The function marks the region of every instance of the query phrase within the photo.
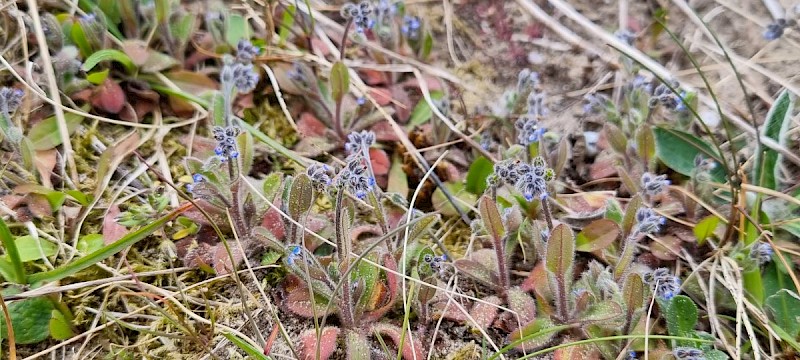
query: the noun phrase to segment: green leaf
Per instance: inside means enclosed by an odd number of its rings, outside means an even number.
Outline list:
[[[84,193],[78,190],[67,190],[66,189],[65,194],[71,197],[82,205],[85,206],[89,205],[91,202],[91,195],[84,194]]]
[[[279,46],[283,46],[288,38],[291,32],[289,31],[292,29],[296,12],[296,7],[293,5],[289,5],[283,13],[281,24],[279,32]]]
[[[800,333],[800,295],[787,289],[783,289],[766,299],[765,304],[769,311],[772,319],[792,337],[797,338]]]
[[[517,349],[530,351],[542,347],[553,339],[557,333],[559,329],[550,319],[542,317],[543,318],[538,318],[525,325],[521,328],[511,333],[509,339]]]
[[[656,153],[655,145],[655,141],[653,133],[651,126],[645,124],[637,129],[636,136],[637,152],[639,156],[643,159],[652,160]]]
[[[392,157],[392,164],[389,170],[387,192],[399,194],[403,199],[407,198],[409,189],[408,186],[408,178],[403,168],[403,162],[398,154],[394,154]]]
[[[103,248],[104,242],[102,234],[88,234],[79,238],[76,248],[81,254],[88,254]]]
[[[105,69],[100,71],[94,72],[87,74],[86,79],[88,81],[93,84],[97,85],[101,84],[105,81],[109,74],[109,69]]]
[[[288,210],[288,214],[292,219],[299,220],[309,211],[314,201],[314,189],[310,179],[306,174],[299,174],[293,181],[289,197]]]
[[[250,39],[250,27],[246,19],[242,16],[238,14],[232,13],[227,17],[227,21],[225,34],[225,38],[229,45],[235,49],[241,39]]]
[[[18,284],[25,284],[25,272],[19,252],[10,230],[3,219],[0,217],[0,243],[2,243],[6,255],[7,261],[3,266],[3,275],[8,281],[12,281]],[[6,259],[3,259],[4,263]]]
[[[641,196],[637,194],[630,200],[627,206],[621,225],[622,230],[623,240],[627,239],[627,237],[631,235],[634,226],[636,222],[636,214],[640,207],[642,207],[643,203]]]
[[[607,137],[612,148],[617,154],[622,155],[626,155],[627,149],[627,138],[622,130],[611,122],[606,122],[604,125],[604,131]]]
[[[430,32],[426,32],[423,41],[421,48],[420,55],[421,60],[426,60],[429,56],[432,50],[434,41],[432,34]]]
[[[262,187],[264,197],[270,200],[274,199],[275,195],[277,194],[281,187],[282,183],[282,172],[273,172],[265,178]]]
[[[767,114],[766,120],[761,130],[761,136],[771,139],[780,144],[786,144],[785,136],[792,121],[794,106],[794,99],[787,90],[783,90],[780,94]],[[781,156],[777,151],[762,147],[756,154],[756,158],[754,165],[752,183],[777,191],[777,180],[779,176]]]
[[[330,74],[330,83],[332,99],[336,102],[341,102],[343,98],[349,91],[350,82],[348,69],[341,60],[333,64]]]
[[[56,340],[63,340],[73,337],[74,333],[71,326],[69,322],[62,312],[55,309],[51,310],[51,318],[49,324],[49,331],[51,336]]]
[[[695,236],[699,245],[703,245],[708,238],[714,236],[714,233],[719,224],[720,220],[717,216],[713,215],[709,215],[696,224],[693,230]]]
[[[501,216],[498,210],[497,206],[491,198],[487,196],[483,196],[480,200],[479,205],[479,211],[485,227],[490,236],[497,241],[502,240],[505,235],[505,229],[503,225]]]
[[[71,24],[70,32],[70,36],[73,42],[80,51],[81,54],[85,57],[89,57],[92,53],[92,48],[87,39],[84,30],[78,21]]]
[[[22,262],[26,262],[38,260],[41,260],[43,255],[47,257],[55,255],[58,251],[58,247],[50,241],[44,241],[40,239],[37,240],[29,235],[19,237],[14,241],[19,252],[20,259]]]
[[[103,49],[95,52],[85,60],[81,68],[83,71],[87,72],[93,69],[98,64],[103,61],[107,61],[112,60],[118,62],[123,65],[128,73],[134,73],[136,70],[136,66],[130,57],[123,52],[115,49]]]
[[[590,306],[580,317],[580,321],[592,323],[599,323],[598,325],[605,327],[612,327],[621,326],[620,321],[622,320],[623,310],[621,306],[617,302],[611,301],[601,301]]]
[[[559,277],[565,278],[571,275],[571,270],[573,265],[575,253],[575,241],[572,230],[566,224],[559,224],[553,231],[547,243],[546,260],[546,266],[547,270]]]
[[[669,334],[673,336],[692,338],[696,337],[695,327],[698,319],[698,309],[694,302],[688,297],[684,295],[676,295],[667,304],[666,317]],[[697,347],[699,344],[693,341],[681,340],[676,340],[677,346],[684,346]]]
[[[626,279],[623,288],[623,295],[628,316],[632,318],[634,313],[642,308],[644,304],[644,284],[641,277],[637,274],[630,274]]]
[[[497,288],[499,283],[496,271],[489,270],[486,266],[476,261],[468,259],[459,259],[454,262],[454,266],[460,271],[477,281],[485,285]]]
[[[487,187],[487,183],[486,181],[489,175],[494,171],[492,162],[483,156],[480,156],[474,160],[470,166],[466,178],[466,190],[476,195],[482,195]]]
[[[159,23],[163,23],[170,18],[170,0],[154,0],[155,4],[156,21]]]
[[[51,149],[62,144],[62,137],[59,131],[58,122],[55,116],[51,116],[33,125],[28,134],[28,137],[31,141],[35,150],[44,150]],[[82,115],[75,114],[67,111],[64,115],[68,133],[70,135],[74,132],[84,119]],[[81,109],[85,111],[86,107]]]
[[[16,342],[18,344],[33,344],[38,343],[46,339],[50,334],[49,324],[51,317],[51,313],[54,307],[51,301],[44,297],[36,297],[14,302],[8,305],[8,309]],[[0,311],[0,339],[5,339],[8,337],[7,328],[5,324],[5,314]]]
[[[175,217],[183,209],[178,209],[158,219],[157,219],[145,226],[124,236],[115,242],[108,245],[85,256],[73,261],[68,264],[49,271],[37,273],[28,276],[28,282],[32,284],[44,282],[50,282],[59,280],[72,275],[76,273],[108,258],[118,253],[148,236],[153,233]]]
[[[606,202],[606,206],[605,211],[604,218],[614,221],[616,223],[621,225],[624,215],[619,201],[613,198],[609,198]]]
[[[236,335],[228,332],[222,332],[223,336],[240,349],[250,356],[255,359],[266,360],[270,360],[270,357],[266,356],[263,351],[246,341],[240,338]]]
[[[666,165],[677,172],[687,176],[692,176],[695,168],[695,158],[699,155],[705,158],[709,158],[714,160],[718,163],[722,163],[720,155],[705,141],[691,134],[678,130],[661,127],[657,127],[653,129],[655,137],[656,149],[656,154],[661,161]],[[713,180],[717,182],[724,182],[725,177],[723,167],[717,166],[711,173]]]
[[[453,197],[455,203],[462,211],[467,212],[469,211],[469,206],[465,204],[474,204],[476,201],[476,196],[466,191],[462,182],[445,182],[443,185]],[[459,214],[453,204],[448,201],[441,188],[437,187],[432,196],[432,201],[434,208],[446,216],[457,216]]]
[[[179,43],[181,47],[185,46],[195,29],[196,25],[197,19],[195,14],[185,14],[176,22],[170,24],[172,33],[175,38]]]
[[[603,249],[613,243],[618,237],[620,233],[620,229],[614,221],[607,219],[600,219],[591,223],[583,229],[576,237],[576,250],[583,252],[592,252]]]
[[[216,92],[212,97],[212,109],[211,109],[213,121],[215,126],[225,126],[225,102],[222,93]]]
[[[276,251],[267,251],[262,257],[261,264],[262,266],[266,266],[276,264],[283,254],[280,253]]]
[[[433,115],[432,110],[425,99],[423,97],[416,105],[410,116],[408,124],[409,127],[413,127],[421,125],[428,121]],[[439,100],[443,98],[445,94],[441,91],[437,90],[430,92],[431,99],[435,100]]]

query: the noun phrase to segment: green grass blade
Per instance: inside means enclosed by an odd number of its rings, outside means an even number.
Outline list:
[[[787,131],[792,120],[792,115],[794,108],[794,100],[787,90],[783,90],[769,111],[765,122],[761,131],[761,136],[769,138],[780,144],[785,143],[784,139]],[[752,182],[766,188],[777,190],[777,181],[779,169],[780,155],[777,151],[762,147],[756,154],[756,160],[754,163],[754,169]]]
[[[93,252],[77,260],[66,265],[49,271],[33,274],[27,277],[30,284],[56,281],[72,275],[82,270],[92,266],[120,252],[126,248],[147,237],[156,231],[182,211],[184,209],[178,209],[170,213],[135,231],[129,233],[125,236],[115,242]]]
[[[26,277],[24,268],[17,248],[13,237],[6,223],[0,217],[0,241],[4,248],[8,258],[12,266],[14,279],[6,279],[6,280],[15,282],[19,284],[26,284]]]
[[[84,71],[89,71],[102,61],[112,60],[118,62],[123,65],[128,73],[133,73],[136,71],[136,67],[131,58],[126,54],[121,51],[113,49],[104,49],[95,52],[87,58],[81,68]]]
[[[222,335],[231,342],[254,359],[270,360],[271,358],[255,347],[253,345],[233,334],[228,332],[223,332]]]

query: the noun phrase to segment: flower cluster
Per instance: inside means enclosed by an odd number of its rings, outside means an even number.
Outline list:
[[[643,280],[652,286],[656,296],[667,301],[680,293],[681,281],[677,276],[672,275],[668,268],[659,268],[651,272],[644,274]]]
[[[419,17],[415,16],[406,16],[403,18],[403,22],[401,26],[401,32],[409,39],[413,40],[417,40],[420,38],[420,34],[421,22]]]
[[[331,169],[328,165],[324,164],[318,164],[316,163],[309,166],[306,171],[307,175],[315,186],[319,189],[324,189],[332,184],[331,178],[329,174]]]
[[[705,360],[704,352],[699,349],[688,347],[677,347],[673,349],[673,355],[679,360]]]
[[[602,110],[606,108],[610,102],[609,97],[603,94],[593,93],[589,93],[584,96],[584,101],[583,110],[584,114],[591,114]]]
[[[220,76],[223,88],[223,90],[228,92],[233,90],[234,88],[241,93],[247,93],[253,90],[259,81],[259,75],[255,72],[252,64],[245,64],[237,62],[232,64],[226,64],[223,68]]]
[[[192,193],[196,185],[204,181],[205,178],[200,174],[195,174],[193,175],[192,176],[192,183],[186,185],[186,188],[187,192]]]
[[[533,72],[528,69],[522,69],[518,75],[517,92],[522,93],[528,90],[532,90],[539,87],[540,82],[540,78],[538,72]]]
[[[358,33],[363,33],[365,30],[373,27],[375,22],[372,15],[373,11],[373,8],[369,1],[363,1],[357,4],[349,3],[344,5],[341,9],[341,15],[346,19],[352,21]]]
[[[224,127],[215,126],[212,131],[213,136],[217,143],[217,145],[214,150],[215,154],[220,157],[224,161],[229,158],[234,159],[239,156],[236,143],[236,139],[241,132],[241,129],[235,126]]]
[[[516,189],[522,193],[526,200],[531,201],[536,197],[540,199],[544,199],[548,196],[547,189],[547,181],[553,180],[554,174],[553,170],[547,167],[543,157],[536,157],[531,164],[522,163],[518,162],[506,161],[495,164],[494,171],[497,178],[502,182],[513,185]]]
[[[347,189],[360,199],[364,199],[375,183],[375,179],[368,174],[368,169],[363,163],[363,159],[359,157],[351,157],[346,165],[339,173],[337,177],[337,185]]]
[[[651,234],[659,231],[661,226],[666,223],[666,218],[657,214],[653,209],[644,207],[637,210],[636,217],[637,223],[635,227],[634,234]]]
[[[423,260],[424,264],[428,266],[434,273],[439,273],[443,272],[444,268],[444,263],[447,259],[446,255],[436,256],[429,254],[423,255]]]
[[[764,265],[772,260],[773,250],[772,246],[768,243],[759,241],[754,243],[750,251],[750,258],[754,260],[758,265]]]
[[[289,265],[294,265],[294,264],[296,260],[300,255],[302,251],[302,246],[292,245],[287,248],[286,263]]]
[[[376,137],[374,132],[366,130],[362,130],[361,132],[353,132],[348,135],[348,139],[344,146],[346,151],[350,157],[354,156],[358,156],[362,155],[375,143]]]
[[[546,131],[545,127],[539,127],[538,120],[531,116],[522,116],[514,123],[518,133],[517,138],[518,143],[521,145],[527,146],[535,142],[539,142]]]
[[[767,40],[771,41],[780,38],[784,33],[785,29],[792,25],[793,21],[788,21],[785,19],[777,19],[775,22],[768,25],[767,26],[762,36]]]
[[[10,118],[11,114],[14,113],[21,103],[22,97],[24,93],[22,90],[5,87],[0,88],[0,116],[4,116],[6,118]]]
[[[253,61],[260,53],[260,49],[252,44],[249,40],[245,39],[241,39],[237,45],[237,51],[236,58],[238,62],[243,63],[249,63]]]
[[[645,171],[641,178],[641,184],[643,192],[648,195],[653,196],[663,193],[666,189],[671,183],[670,181],[666,179],[666,175],[655,175]]]
[[[681,98],[674,93],[670,87],[665,84],[660,84],[655,89],[648,102],[648,106],[651,108],[655,108],[659,103],[669,109],[680,110],[681,105],[683,107]],[[670,85],[673,89],[677,89],[680,85],[676,82],[674,82]],[[685,92],[681,93],[685,95]]]

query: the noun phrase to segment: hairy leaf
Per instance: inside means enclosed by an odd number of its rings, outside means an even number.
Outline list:
[[[788,90],[783,90],[773,104],[768,113],[764,124],[761,130],[761,136],[769,138],[780,144],[785,144],[785,137],[790,125],[792,121],[794,106],[794,99]],[[762,148],[756,154],[756,159],[754,165],[752,182],[766,188],[777,190],[780,168],[781,155],[777,151],[767,148]]]
[[[306,360],[327,360],[334,353],[337,348],[337,341],[340,331],[338,327],[324,327],[320,332],[319,337],[315,329],[310,329],[303,332],[300,336],[300,346],[299,350],[301,359]],[[319,353],[319,357],[317,357],[317,353]]]
[[[566,224],[559,224],[553,231],[547,244],[546,263],[547,270],[559,277],[566,277],[571,275],[571,270],[573,265],[575,252],[575,242],[572,230]]]
[[[500,241],[505,236],[505,229],[502,222],[502,218],[494,201],[489,196],[483,196],[480,201],[479,206],[479,210],[485,227],[490,236],[496,241]]]

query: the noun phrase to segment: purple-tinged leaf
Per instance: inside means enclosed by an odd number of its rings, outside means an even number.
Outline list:
[[[475,323],[470,325],[480,328],[485,331],[489,329],[497,316],[499,309],[498,305],[502,304],[502,300],[494,295],[483,299],[486,302],[475,302],[475,303],[470,311],[470,315],[475,321]]]
[[[515,312],[514,322],[519,321],[519,324],[525,324],[533,320],[536,315],[536,303],[532,296],[518,287],[514,287],[509,289],[506,295],[509,308]]]
[[[416,360],[425,359],[422,345],[418,336],[412,336],[415,334],[406,333],[404,338],[402,340],[402,355],[405,360]],[[372,332],[376,332],[381,335],[389,337],[394,344],[399,347],[401,344],[402,330],[399,328],[393,325],[382,323],[378,323],[372,326]]]
[[[592,252],[604,249],[615,241],[619,235],[620,232],[619,227],[614,221],[607,219],[601,219],[593,222],[584,228],[581,232],[577,234],[576,241],[576,250],[583,252]]]
[[[499,286],[497,274],[496,272],[490,270],[480,263],[476,261],[468,259],[458,259],[454,264],[457,269],[473,279],[485,285],[495,288]]]

